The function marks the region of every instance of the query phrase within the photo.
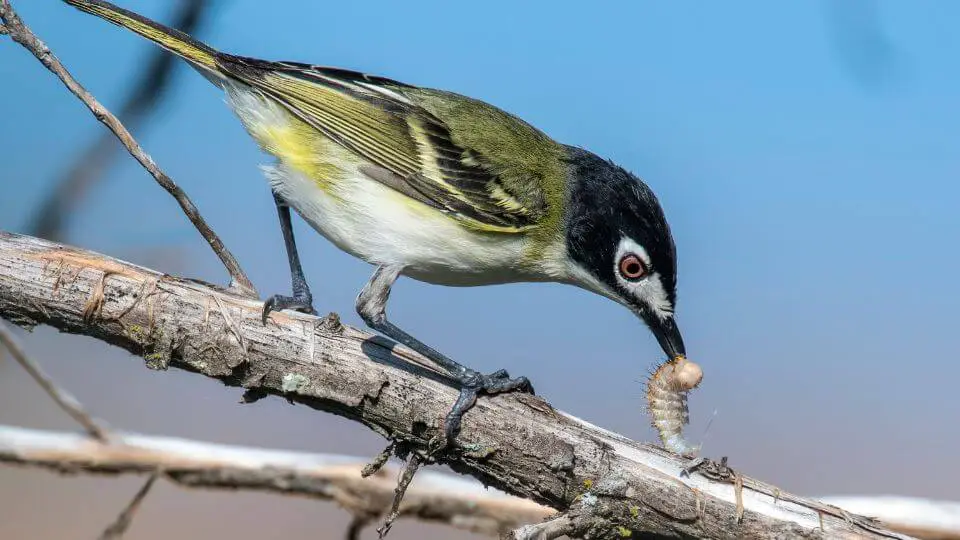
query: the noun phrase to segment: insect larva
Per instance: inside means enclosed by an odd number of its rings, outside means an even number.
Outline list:
[[[689,422],[689,416],[687,404],[687,393],[700,384],[703,376],[702,369],[695,363],[679,356],[661,365],[650,377],[647,386],[648,407],[653,425],[657,430],[665,448],[672,452],[685,456],[694,455],[699,451],[699,445],[693,445],[684,439],[682,433],[683,426]]]

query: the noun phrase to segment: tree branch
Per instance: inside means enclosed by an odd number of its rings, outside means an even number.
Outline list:
[[[215,444],[175,438],[115,432],[112,440],[105,443],[77,434],[0,425],[0,463],[42,468],[74,474],[140,474],[162,470],[165,478],[187,488],[242,489],[311,497],[335,502],[356,516],[355,525],[362,529],[383,513],[393,495],[398,468],[389,466],[368,480],[361,478],[367,460],[357,457],[285,451]],[[409,489],[400,509],[400,517],[440,523],[485,535],[499,536],[517,528],[515,535],[529,535],[533,531],[551,533],[570,523],[566,515],[547,523],[556,511],[530,501],[485,488],[477,482],[434,471],[421,471]],[[960,540],[960,503],[899,497],[844,496],[821,499],[846,509],[877,517],[892,529],[924,539]]]
[[[273,313],[267,325],[260,324],[261,303],[199,282],[169,276],[101,255],[29,237],[0,232],[0,315],[25,327],[46,323],[63,331],[91,336],[144,356],[150,368],[182,368],[246,388],[248,401],[271,394],[355,420],[425,455],[431,440],[442,430],[442,419],[458,395],[439,374],[418,366],[428,362],[407,349],[341,324],[335,315],[322,318],[291,312]],[[902,538],[877,523],[814,500],[802,498],[742,475],[742,490],[699,473],[680,477],[685,461],[658,448],[630,440],[553,409],[540,397],[511,394],[482,399],[465,417],[458,447],[445,449],[434,458],[501,490],[563,511],[577,505],[580,520],[589,511],[592,538],[622,538],[623,534],[724,538],[825,537]],[[738,515],[737,500],[743,501],[742,520]]]
[[[398,468],[390,467],[367,479],[361,477],[364,460],[355,457],[272,450],[213,444],[174,438],[118,433],[107,444],[79,434],[26,429],[0,425],[0,462],[73,473],[110,474],[161,472],[161,476],[187,488],[244,489],[305,496],[332,501],[368,522],[386,513],[393,496]],[[490,536],[497,536],[525,523],[539,521],[555,512],[533,502],[485,489],[477,483],[434,471],[422,471],[407,493],[399,512],[401,518],[412,518],[444,524]]]
[[[32,53],[44,66],[58,77],[69,90],[83,102],[99,121],[112,131],[129,152],[177,202],[183,211],[211,247],[231,275],[231,287],[248,296],[257,297],[255,288],[235,258],[200,214],[198,210],[183,190],[157,166],[153,160],[140,146],[119,120],[96,100],[83,86],[79,84],[50,50],[22,21],[13,9],[8,0],[0,0],[0,18],[11,38]]]

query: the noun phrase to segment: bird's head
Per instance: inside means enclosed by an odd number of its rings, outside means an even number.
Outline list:
[[[566,242],[570,279],[574,284],[610,298],[627,307],[646,323],[670,359],[685,355],[683,340],[674,318],[677,267],[675,245],[662,209],[653,192],[637,177],[625,170],[582,149],[568,146],[570,183],[566,213]]]

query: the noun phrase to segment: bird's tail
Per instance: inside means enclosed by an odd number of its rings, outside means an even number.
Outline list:
[[[208,75],[220,75],[216,59],[219,53],[215,50],[180,31],[163,25],[132,12],[101,0],[63,0],[68,4],[88,13],[130,30],[154,42],[165,49],[181,57]]]

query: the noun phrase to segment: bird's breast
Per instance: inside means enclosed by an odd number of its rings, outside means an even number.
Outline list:
[[[323,186],[302,172],[284,163],[265,169],[275,191],[315,229],[342,250],[370,263],[403,266],[405,275],[418,280],[445,285],[465,286],[535,280],[524,264],[526,237],[519,235],[478,232],[464,227],[457,220],[370,179],[357,170],[357,164],[344,160],[339,167],[336,180]]]

